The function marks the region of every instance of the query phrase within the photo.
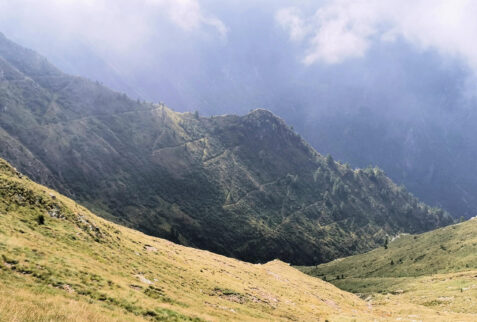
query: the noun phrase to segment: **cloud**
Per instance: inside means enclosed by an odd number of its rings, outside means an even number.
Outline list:
[[[59,41],[72,39],[76,38],[103,50],[127,51],[135,49],[161,31],[157,26],[164,27],[164,21],[168,21],[173,26],[187,32],[205,31],[214,33],[224,39],[227,34],[227,28],[221,20],[213,15],[204,11],[198,0],[41,0],[0,0],[0,28],[6,29],[10,27],[9,34],[15,33],[14,24],[24,33],[27,29],[31,34],[54,35]]]
[[[300,11],[296,8],[285,8],[279,10],[276,15],[276,19],[281,26],[285,29],[289,31],[290,39],[294,41],[299,41],[303,40],[309,31],[304,21],[301,17]]]
[[[222,37],[226,36],[228,29],[222,21],[216,17],[205,14],[201,8],[197,0],[146,0],[147,3],[157,6],[165,7],[169,14],[169,18],[177,25],[185,30],[192,30],[200,28],[203,25],[207,25],[215,28]]]
[[[467,0],[420,0],[412,1],[390,0],[333,0],[320,7],[311,15],[304,17],[298,8],[287,8],[279,10],[276,14],[276,21],[289,33],[290,39],[306,46],[303,61],[307,65],[319,62],[331,64],[339,63],[347,59],[361,57],[375,44],[403,39],[419,50],[435,50],[443,56],[461,59],[477,73],[477,43],[474,39],[477,35],[477,21],[474,14],[477,10],[477,1]]]

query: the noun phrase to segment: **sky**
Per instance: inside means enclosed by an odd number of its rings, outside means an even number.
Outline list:
[[[266,72],[254,66],[261,55],[275,57],[289,64],[298,65],[292,73],[322,73],[351,61],[361,63],[375,51],[385,48],[395,51],[408,50],[408,55],[425,56],[430,53],[438,55],[436,68],[451,69],[458,65],[467,74],[462,91],[471,96],[477,92],[473,85],[477,71],[477,45],[471,31],[477,31],[477,21],[473,15],[477,10],[477,2],[462,0],[422,0],[410,1],[390,0],[270,1],[150,0],[0,0],[0,28],[8,37],[40,52],[69,72],[105,81],[109,85],[149,100],[159,100],[162,84],[172,91],[181,91],[184,82],[197,82],[197,78],[208,73],[221,73],[220,77],[212,76],[220,82],[227,77],[231,87],[235,76],[246,82],[240,70],[250,73]],[[184,104],[203,105],[198,98],[181,101],[166,93],[164,99],[171,98],[169,103],[179,109],[198,108],[202,106],[189,107]],[[156,81],[142,75],[146,73],[161,74]],[[184,80],[178,79],[171,68],[188,77]],[[219,68],[210,67],[212,63],[222,64]],[[141,85],[141,78],[147,78]],[[235,61],[227,61],[228,56]]]
[[[311,14],[307,15],[297,6],[292,6],[280,9],[276,15],[278,21],[289,34],[292,41],[305,43],[306,51],[303,58],[303,63],[310,64],[320,61],[331,64],[339,63],[349,58],[365,56],[370,47],[381,42],[391,42],[399,38],[413,45],[418,51],[435,50],[444,57],[462,59],[472,70],[477,71],[477,46],[470,38],[469,30],[477,30],[477,22],[473,14],[477,8],[476,1],[460,0],[453,1],[445,0],[421,0],[413,1],[391,0],[334,0],[319,7]]]
[[[362,57],[374,43],[394,41],[399,36],[420,50],[432,49],[445,56],[463,59],[473,70],[477,69],[477,45],[469,37],[469,30],[476,30],[477,24],[474,15],[477,3],[469,0],[418,0],[414,1],[384,0],[282,1],[238,1],[227,1],[231,10],[237,12],[252,7],[266,8],[289,35],[291,41],[304,44],[303,63],[312,64],[318,61],[334,64],[353,57]],[[31,36],[43,34],[61,41],[71,38],[77,38],[104,49],[125,52],[166,31],[158,27],[158,21],[164,19],[185,32],[194,33],[200,31],[208,32],[220,40],[226,40],[229,30],[227,14],[221,15],[224,5],[219,1],[179,0],[34,0],[1,0],[0,4],[2,28],[11,30],[13,23],[20,27],[18,34],[27,33]]]
[[[477,208],[477,200],[471,200],[477,186],[477,166],[472,166],[477,156],[477,109],[477,18],[477,1],[462,0],[136,0],[0,0],[0,30],[10,39],[43,55],[65,72],[99,81],[134,98],[163,103],[178,111],[198,111],[203,115],[232,113],[243,114],[254,108],[267,108],[281,117],[321,153],[331,153],[335,158],[359,167],[375,164],[381,167],[398,183],[403,183],[429,203],[444,206],[470,217]]]

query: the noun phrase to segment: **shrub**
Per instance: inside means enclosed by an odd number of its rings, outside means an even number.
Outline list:
[[[45,223],[45,219],[44,215],[40,214],[37,218],[37,221],[39,225],[44,225]]]

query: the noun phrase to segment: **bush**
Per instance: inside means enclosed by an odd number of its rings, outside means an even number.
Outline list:
[[[37,218],[37,221],[39,225],[44,225],[45,223],[45,219],[44,215],[40,214]]]

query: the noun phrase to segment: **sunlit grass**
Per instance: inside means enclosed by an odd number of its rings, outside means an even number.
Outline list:
[[[475,298],[471,275],[463,275],[454,279],[444,276],[437,280],[413,279],[392,280],[371,284],[387,292],[375,293],[366,300],[337,288],[331,284],[307,275],[280,261],[254,265],[200,250],[180,246],[168,241],[151,237],[130,229],[113,224],[92,214],[79,205],[55,192],[17,175],[13,169],[0,162],[0,321],[112,321],[159,320],[178,321],[188,320],[227,321],[231,320],[250,321],[290,320],[313,321],[351,321],[411,319],[416,315],[421,319],[472,321],[475,317],[469,297]],[[454,301],[432,295],[432,291],[439,291],[447,297],[455,297]],[[357,290],[369,281],[355,280]],[[419,293],[425,285],[435,285],[434,289]],[[394,288],[398,285],[404,290],[401,294]]]
[[[110,223],[93,215],[84,208],[55,192],[18,176],[7,168],[0,175],[0,271],[2,320],[113,320],[252,320],[325,319],[334,317],[347,320],[362,316],[372,317],[372,311],[364,301],[331,285],[301,273],[284,263],[276,261],[263,265],[254,265],[195,249],[181,246]],[[45,216],[40,224],[39,215]]]

